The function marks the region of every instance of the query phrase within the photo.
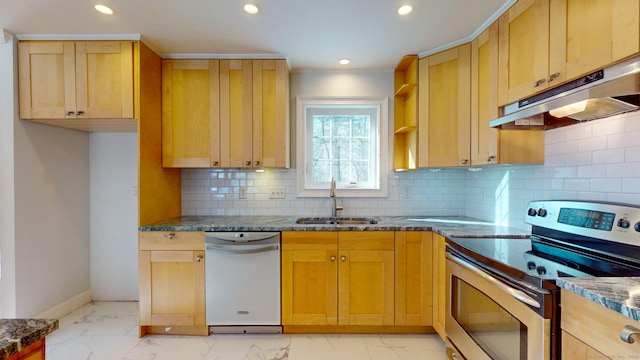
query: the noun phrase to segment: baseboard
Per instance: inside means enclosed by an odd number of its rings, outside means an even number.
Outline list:
[[[41,313],[34,316],[34,318],[38,318],[59,319],[72,312],[91,302],[92,300],[91,292],[92,291],[88,290],[70,298],[63,302]]]

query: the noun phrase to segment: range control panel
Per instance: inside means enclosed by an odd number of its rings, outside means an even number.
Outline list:
[[[594,202],[559,200],[550,200],[546,201],[530,201],[525,221],[529,224],[571,233],[638,246],[640,242],[640,206],[625,204],[605,202]]]

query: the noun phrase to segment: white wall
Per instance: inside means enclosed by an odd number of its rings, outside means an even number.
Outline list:
[[[90,138],[90,190],[91,236],[90,249],[91,291],[93,300],[102,301],[129,301],[138,299],[137,262],[137,225],[138,221],[137,176],[137,156],[138,152],[137,133],[91,133]]]
[[[0,217],[3,221],[2,251],[2,317],[30,317],[89,290],[89,179],[88,175],[89,155],[88,135],[84,133],[22,121],[18,119],[15,55],[15,39],[8,43],[0,44],[2,59],[0,65],[1,80],[0,97],[3,101],[0,113],[2,140],[1,147],[3,171],[2,194],[8,197],[2,201]]]

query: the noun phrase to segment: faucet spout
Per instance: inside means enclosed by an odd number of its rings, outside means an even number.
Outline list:
[[[334,178],[332,178],[331,181],[330,196],[332,199],[332,217],[336,217],[337,215],[337,211],[343,210],[343,206],[338,206],[336,202],[336,196],[335,191],[336,183]]]

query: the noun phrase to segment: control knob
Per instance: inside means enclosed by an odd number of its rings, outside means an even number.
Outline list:
[[[545,275],[547,273],[546,268],[542,266],[538,266],[536,269],[537,273],[540,275]]]
[[[634,230],[638,232],[640,232],[640,222],[636,222],[634,225]]]
[[[528,211],[528,216],[535,216],[537,215],[537,211],[535,209],[531,208],[529,208]]]
[[[543,208],[539,208],[541,209],[538,209],[537,214],[538,216],[542,217],[546,217],[547,215],[547,210]]]
[[[529,270],[533,270],[536,269],[536,265],[535,262],[531,261],[530,261],[528,262],[527,263],[527,267]]]
[[[630,227],[630,224],[628,220],[623,218],[622,218],[617,221],[617,226],[625,229]]]

